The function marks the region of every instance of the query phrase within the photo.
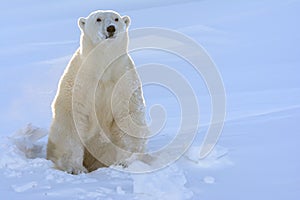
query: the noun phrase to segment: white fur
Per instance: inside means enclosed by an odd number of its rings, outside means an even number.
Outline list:
[[[86,18],[80,18],[78,22],[81,32],[80,48],[76,51],[61,78],[56,96],[52,105],[53,113],[53,119],[49,135],[47,150],[47,158],[53,161],[58,169],[75,174],[94,170],[99,167],[115,164],[125,164],[126,160],[134,153],[143,153],[145,146],[145,139],[141,138],[146,136],[148,131],[146,127],[145,118],[145,108],[140,80],[136,72],[133,62],[127,52],[128,38],[127,30],[131,20],[126,16],[122,17],[117,13],[113,11],[95,11]],[[107,38],[108,34],[106,28],[111,25],[115,26],[115,33],[112,38]],[[100,18],[101,22],[96,20]]]

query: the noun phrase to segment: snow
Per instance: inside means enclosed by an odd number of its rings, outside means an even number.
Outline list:
[[[140,1],[134,0],[122,1],[70,0],[60,1],[12,0],[2,3],[1,19],[9,19],[2,23],[0,50],[0,87],[1,93],[0,108],[0,187],[1,199],[179,199],[283,199],[298,200],[300,196],[300,162],[299,149],[300,90],[299,67],[300,37],[298,24],[300,4],[298,0],[279,1],[263,0],[246,1],[194,0]],[[227,116],[221,137],[213,151],[204,159],[199,158],[200,147],[210,122],[211,110],[209,94],[204,81],[187,62],[171,54],[152,50],[133,52],[132,56],[137,66],[149,63],[158,63],[171,66],[187,79],[197,95],[200,112],[200,126],[196,137],[192,145],[182,157],[175,162],[155,172],[133,174],[113,168],[100,169],[88,174],[72,175],[54,169],[52,162],[45,159],[46,134],[51,121],[51,113],[50,104],[56,92],[58,81],[68,61],[79,44],[79,30],[77,26],[77,19],[97,9],[112,9],[131,17],[131,29],[146,27],[162,27],[178,31],[185,34],[203,46],[217,65],[225,85],[227,100]],[[156,85],[148,85],[143,89],[148,109],[161,104],[167,118],[162,131],[151,138],[149,145],[150,150],[160,149],[171,141],[180,125],[180,106],[175,96],[164,88]],[[147,164],[137,161],[128,167],[134,169],[148,169]]]

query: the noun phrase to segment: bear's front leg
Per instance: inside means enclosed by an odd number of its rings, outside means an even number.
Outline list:
[[[145,107],[141,87],[137,87],[137,88],[133,93],[129,90],[124,89],[127,84],[122,84],[120,88],[115,94],[117,94],[120,96],[114,96],[113,94],[112,100],[113,120],[110,131],[112,138],[112,142],[117,146],[128,153],[121,152],[124,156],[120,163],[122,165],[128,165],[134,160],[140,158],[135,154],[142,156],[145,150],[147,136],[149,131],[145,119]]]
[[[68,130],[64,125],[68,123],[59,123],[55,120],[50,130],[47,148],[47,159],[52,160],[54,163],[56,168],[69,173],[72,174],[86,173],[87,171],[83,164],[84,148],[77,133],[74,129],[70,128]]]

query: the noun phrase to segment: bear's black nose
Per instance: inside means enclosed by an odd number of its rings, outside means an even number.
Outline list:
[[[115,30],[115,26],[111,25],[107,27],[107,32],[109,33],[113,33],[117,30]]]

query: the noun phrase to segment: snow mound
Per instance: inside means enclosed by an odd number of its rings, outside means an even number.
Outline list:
[[[28,124],[27,126],[19,130],[12,136],[10,138],[20,152],[23,152],[24,154],[27,158],[35,158],[40,157],[45,158],[46,156],[46,147],[45,142],[39,140],[43,138],[47,135],[48,135],[48,131],[47,130],[36,127],[31,124]]]
[[[193,195],[193,192],[186,188],[185,185],[187,182],[186,178],[182,170],[175,164],[155,172],[150,173],[138,174],[132,175],[133,179],[133,187],[134,193],[136,193],[140,199],[157,199],[172,200],[191,199]],[[139,165],[142,167],[144,164]]]
[[[5,138],[0,138],[0,176],[6,191],[6,196],[15,199],[25,199],[56,199],[66,198],[69,199],[157,199],[179,199],[181,200],[193,198],[193,192],[186,187],[187,180],[185,174],[185,170],[180,164],[173,164],[155,172],[139,174],[133,174],[112,168],[102,168],[88,174],[73,175],[54,169],[51,161],[45,159],[46,142],[44,141],[47,131],[46,131],[30,124],[17,132],[13,136]],[[134,169],[151,168],[141,161],[135,161],[128,167]]]
[[[215,146],[211,153],[203,159],[200,158],[200,146],[191,146],[185,155],[185,159],[186,157],[188,160],[198,164],[196,165],[202,168],[218,168],[223,167],[229,165],[233,165],[233,164],[228,157],[228,150],[225,148],[221,146]]]

